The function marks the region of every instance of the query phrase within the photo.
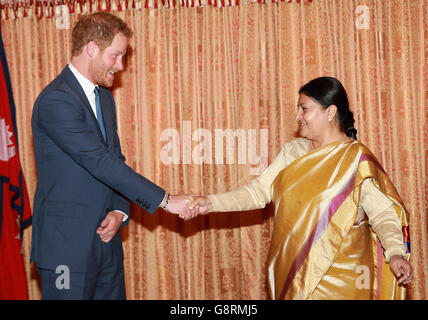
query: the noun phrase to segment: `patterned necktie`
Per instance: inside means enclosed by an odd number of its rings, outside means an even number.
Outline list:
[[[104,124],[102,115],[100,101],[99,92],[99,88],[96,86],[94,90],[95,96],[96,111],[97,117],[98,122],[105,142],[106,142],[106,136]]]

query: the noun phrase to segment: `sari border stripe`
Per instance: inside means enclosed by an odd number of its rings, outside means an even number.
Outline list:
[[[309,252],[313,245],[320,237],[327,227],[331,219],[336,212],[339,207],[351,192],[353,189],[355,178],[355,173],[349,180],[341,192],[335,197],[333,199],[326,210],[322,215],[320,219],[311,233],[303,245],[293,263],[282,290],[280,295],[280,299],[283,299],[292,281],[297,273],[300,269]]]

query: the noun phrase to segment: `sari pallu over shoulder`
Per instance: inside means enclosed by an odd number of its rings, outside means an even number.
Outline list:
[[[332,299],[342,298],[351,299],[401,299],[405,297],[405,288],[398,287],[398,283],[384,260],[379,242],[371,228],[366,225],[354,226],[357,217],[361,183],[367,178],[371,178],[380,190],[392,200],[398,216],[406,231],[408,226],[406,210],[394,186],[370,150],[358,141],[348,138],[327,145],[307,154],[296,160],[280,172],[273,183],[273,201],[275,208],[275,221],[271,244],[267,260],[267,274],[269,291],[273,299],[308,299],[317,298],[316,289],[327,288]],[[371,274],[361,290],[356,289],[359,275],[356,267],[365,264]],[[318,295],[329,299],[328,295]],[[325,286],[327,279],[329,283]]]

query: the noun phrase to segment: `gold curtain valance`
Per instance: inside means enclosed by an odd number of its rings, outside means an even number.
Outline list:
[[[199,7],[210,6],[222,8],[231,6],[246,5],[252,3],[275,3],[279,2],[294,3],[312,3],[314,0],[0,0],[0,19],[5,19],[14,18],[12,19],[22,18],[34,15],[40,18],[45,17],[50,18],[64,14],[64,9],[68,9],[68,13],[87,13],[97,11],[107,11],[140,10],[144,8],[156,9],[161,8],[167,8],[172,9],[178,7]]]

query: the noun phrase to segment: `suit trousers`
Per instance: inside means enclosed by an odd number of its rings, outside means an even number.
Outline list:
[[[95,265],[91,266],[90,271],[84,272],[73,272],[73,270],[69,270],[67,266],[59,265],[55,271],[37,267],[41,280],[42,300],[126,300],[123,259],[117,259],[113,253],[112,246],[108,243],[103,243],[100,239],[96,239],[96,246],[99,251],[95,256],[99,257],[94,260]]]

